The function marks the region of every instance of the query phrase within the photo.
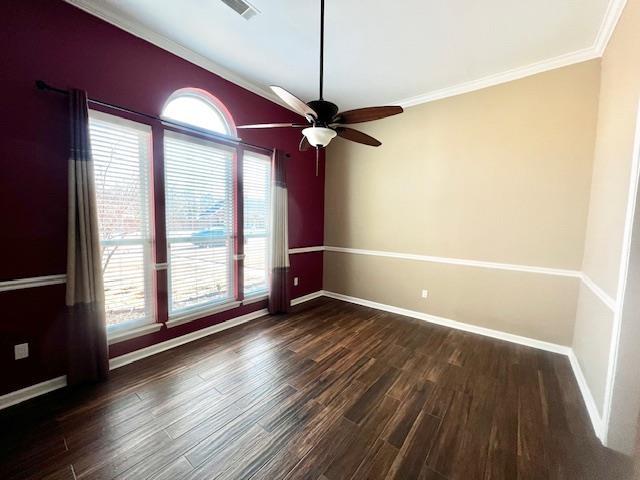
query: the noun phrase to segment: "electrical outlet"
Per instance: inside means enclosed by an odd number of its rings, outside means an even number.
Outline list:
[[[421,293],[421,296],[423,299],[427,299],[428,297],[428,290],[424,289],[423,289]]]
[[[294,277],[294,286],[298,286],[299,284],[299,277]]]
[[[14,352],[15,360],[18,360],[26,358],[29,356],[29,344],[27,343],[22,343],[24,344],[19,344],[14,346]]]

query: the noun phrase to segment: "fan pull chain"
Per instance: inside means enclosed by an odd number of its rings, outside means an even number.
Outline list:
[[[319,151],[320,151],[319,147],[316,146],[316,156],[315,171],[316,177],[318,176],[318,172],[319,156]]]

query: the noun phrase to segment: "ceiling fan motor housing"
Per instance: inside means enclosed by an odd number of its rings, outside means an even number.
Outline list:
[[[315,111],[318,115],[318,117],[314,123],[314,125],[321,126],[326,126],[330,124],[333,120],[339,110],[337,105],[331,102],[323,100],[315,100],[307,103],[307,105]]]

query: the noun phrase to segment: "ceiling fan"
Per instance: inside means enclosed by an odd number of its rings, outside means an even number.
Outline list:
[[[319,84],[319,99],[306,103],[301,100],[283,88],[276,86],[270,87],[281,99],[307,120],[307,124],[281,123],[245,125],[236,128],[247,129],[289,127],[302,128],[303,137],[299,146],[300,151],[305,151],[312,147],[321,148],[325,147],[337,136],[359,143],[376,147],[381,145],[380,141],[360,131],[344,126],[349,124],[360,123],[380,119],[404,112],[401,106],[386,106],[370,107],[340,112],[337,105],[323,99],[323,68],[324,46],[324,0],[320,0],[321,4]]]

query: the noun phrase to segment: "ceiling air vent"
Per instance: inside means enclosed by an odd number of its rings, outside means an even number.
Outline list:
[[[241,16],[247,20],[251,18],[260,13],[255,7],[251,5],[247,2],[243,0],[220,0],[232,9]]]

